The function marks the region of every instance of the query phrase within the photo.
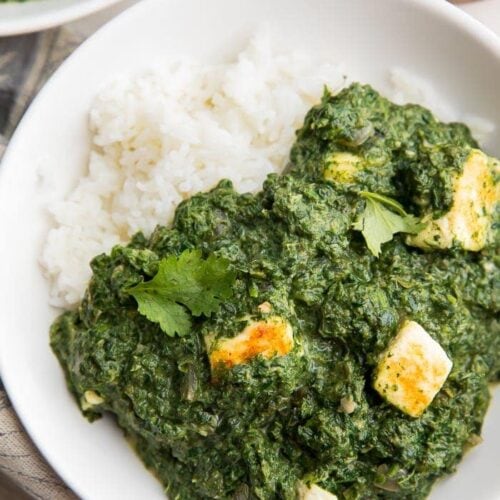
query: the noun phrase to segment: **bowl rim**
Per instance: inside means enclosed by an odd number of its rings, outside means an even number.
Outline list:
[[[58,8],[55,6],[51,9],[45,12],[40,12],[28,13],[17,19],[0,19],[0,36],[11,36],[25,34],[40,31],[64,24],[106,8],[115,4],[123,0],[79,0],[68,5]],[[41,4],[47,3],[45,0],[37,0]]]

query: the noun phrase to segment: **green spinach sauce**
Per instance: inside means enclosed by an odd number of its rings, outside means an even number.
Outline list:
[[[407,245],[401,233],[385,244],[379,259],[374,257],[352,225],[364,206],[358,191],[380,192],[398,200],[408,211],[420,215],[430,210],[437,217],[452,206],[452,179],[476,144],[465,125],[438,123],[429,111],[415,105],[395,106],[369,87],[355,84],[335,96],[326,92],[322,102],[308,113],[292,150],[290,166],[283,176],[270,175],[258,194],[238,194],[225,179],[210,192],[197,195],[179,205],[172,227],[157,227],[149,239],[138,233],[126,247],[120,246],[92,261],[93,277],[79,309],[62,314],[51,327],[51,345],[65,371],[69,387],[89,420],[111,411],[148,468],[156,474],[172,498],[296,499],[298,482],[314,483],[344,499],[396,498],[425,499],[436,479],[453,471],[465,451],[478,441],[490,396],[487,385],[500,379],[500,360],[498,242],[493,242],[480,252],[468,252],[457,247],[429,253]],[[211,318],[195,319],[192,333],[182,338],[169,337],[137,311],[137,304],[126,289],[155,275],[160,258],[193,248],[228,259],[238,273],[233,296]],[[406,317],[419,322],[453,360],[453,369],[441,390],[421,417],[413,419],[382,399],[371,385],[378,358]],[[287,356],[258,357],[212,376],[204,338],[208,333],[230,338],[242,330],[249,319],[264,317],[258,306],[264,302],[272,303],[273,313],[285,318],[293,326],[295,347]],[[327,181],[323,178],[333,153],[340,151],[362,156],[364,165],[352,182]],[[347,400],[351,406],[349,414],[342,405]]]

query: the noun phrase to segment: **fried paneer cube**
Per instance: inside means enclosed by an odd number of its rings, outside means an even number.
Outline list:
[[[287,354],[292,350],[294,345],[293,330],[289,322],[278,316],[273,316],[257,321],[253,321],[244,328],[244,330],[234,337],[230,338],[219,339],[213,342],[208,341],[209,358],[212,369],[221,364],[228,368],[247,362],[256,356],[259,355],[269,359],[275,356],[283,356]]]
[[[421,221],[428,224],[423,230],[416,235],[407,237],[407,244],[428,250],[434,248],[443,249],[450,248],[455,243],[467,251],[478,251],[484,248],[488,242],[491,235],[495,209],[500,197],[500,186],[495,181],[496,169],[498,169],[498,161],[489,157],[479,150],[473,149],[467,158],[461,174],[457,176],[454,182],[452,207],[446,214],[436,220],[429,214]]]
[[[382,397],[405,413],[413,417],[419,417],[430,404],[445,382],[452,368],[452,362],[438,342],[433,339],[421,325],[414,321],[406,321],[381,356],[375,374],[374,387]]]

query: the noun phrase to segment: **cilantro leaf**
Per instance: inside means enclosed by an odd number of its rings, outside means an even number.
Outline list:
[[[235,279],[235,272],[230,269],[230,263],[225,259],[211,255],[204,261],[200,250],[186,250],[178,257],[174,255],[165,258],[160,261],[157,274],[150,281],[139,284],[127,290],[138,302],[138,310],[151,321],[159,323],[162,330],[170,336],[178,335],[183,336],[189,333],[191,325],[191,316],[209,316],[218,310],[222,301],[232,295],[232,289]]]
[[[417,233],[425,227],[415,216],[406,213],[403,207],[397,201],[380,194],[362,191],[359,195],[364,198],[366,202],[365,210],[360,215],[353,225],[354,229],[362,232],[369,249],[374,256],[378,257],[380,253],[382,244],[391,240],[396,233],[401,232],[413,234]]]
[[[131,291],[139,305],[138,310],[143,315],[149,320],[153,322],[159,323],[162,330],[170,336],[174,336],[176,333],[180,336],[187,334],[191,327],[191,317],[186,308],[179,304],[167,301],[159,293],[136,290],[138,291]]]

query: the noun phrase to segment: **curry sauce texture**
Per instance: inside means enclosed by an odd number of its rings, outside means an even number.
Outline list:
[[[80,306],[57,317],[50,330],[51,345],[64,370],[69,387],[89,421],[111,413],[147,467],[158,477],[170,498],[181,499],[413,499],[425,498],[438,478],[454,471],[464,452],[481,441],[481,429],[490,398],[489,385],[500,378],[498,191],[498,162],[481,151],[465,125],[439,123],[428,110],[416,105],[395,106],[368,86],[354,84],[334,96],[326,90],[322,102],[310,110],[291,150],[290,163],[283,175],[269,175],[260,193],[240,195],[226,179],[210,190],[180,203],[171,227],[158,226],[149,238],[138,232],[127,246],[116,246],[109,255],[99,255],[91,262],[93,276]],[[194,316],[187,335],[167,335],[158,323],[141,314],[130,289],[155,277],[162,259],[194,250],[227,261],[235,276],[231,293],[214,313]],[[384,226],[396,228],[384,239],[377,257],[367,244]],[[412,215],[420,223],[407,231],[394,209],[376,199],[392,200],[398,212]]]

